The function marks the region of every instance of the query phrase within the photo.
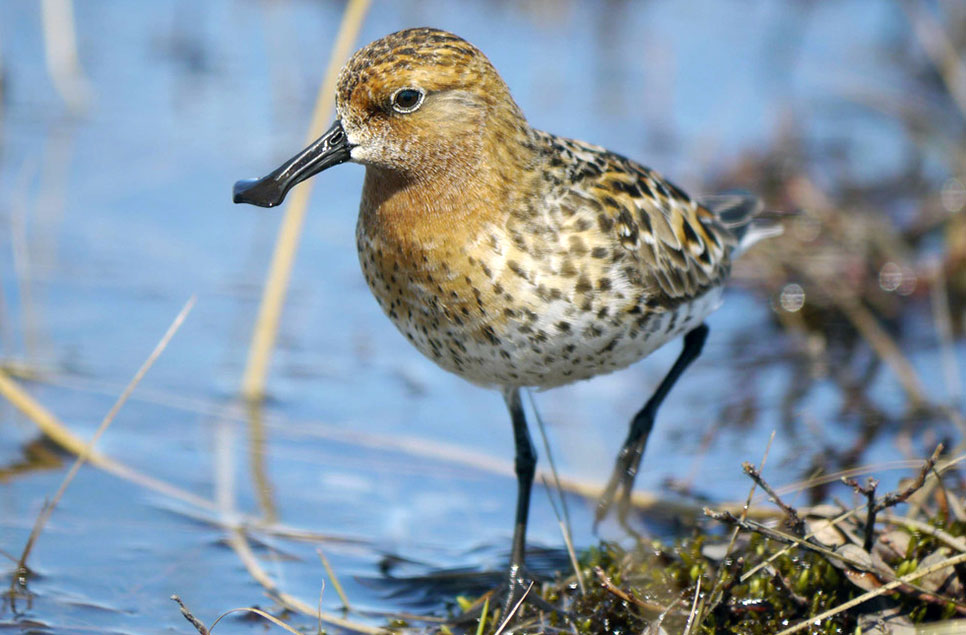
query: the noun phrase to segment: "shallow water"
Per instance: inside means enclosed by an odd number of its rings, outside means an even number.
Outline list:
[[[0,122],[0,343],[4,360],[20,360],[39,375],[28,390],[80,436],[88,437],[189,296],[198,296],[188,320],[97,446],[103,454],[209,502],[210,509],[91,467],[82,468],[35,546],[28,599],[0,611],[0,627],[71,632],[188,631],[169,596],[177,592],[206,623],[234,606],[273,606],[228,544],[224,524],[243,515],[270,527],[250,533],[255,554],[280,588],[314,606],[325,575],[315,550],[320,543],[356,608],[390,610],[415,606],[420,594],[380,582],[380,564],[388,554],[412,560],[398,575],[444,568],[500,569],[507,555],[513,510],[512,437],[501,398],[442,372],[411,348],[379,311],[359,273],[353,236],[363,168],[348,165],[318,176],[282,326],[260,431],[234,402],[279,213],[231,204],[231,183],[267,172],[300,147],[341,12],[341,3],[228,1],[134,3],[104,0],[76,4],[76,24],[81,62],[93,99],[85,113],[70,115],[45,73],[39,11],[32,2],[0,5],[4,100]],[[855,140],[868,175],[889,173],[902,144],[885,124],[821,107],[859,77],[869,85],[890,81],[878,48],[903,18],[897,7],[855,1],[800,10],[797,4],[735,7],[724,3],[377,3],[367,16],[359,44],[406,26],[430,24],[461,33],[489,55],[535,126],[607,146],[640,159],[694,192],[744,150],[768,143],[791,116],[813,137]],[[697,495],[729,501],[748,491],[739,463],[759,460],[776,429],[767,476],[776,485],[802,479],[816,453],[857,442],[861,426],[839,424],[843,397],[829,380],[812,384],[787,426],[781,400],[794,381],[795,347],[773,327],[771,301],[735,287],[713,318],[705,353],[670,395],[652,435],[637,489],[661,491],[666,480],[690,481]],[[679,352],[676,342],[622,373],[535,395],[561,475],[602,484],[632,416]],[[35,428],[4,403],[0,413],[0,504],[0,551],[17,556],[45,499],[55,492],[71,460],[47,467],[28,459]],[[533,545],[561,548],[562,538],[544,487],[536,488],[529,535]],[[927,319],[912,360],[930,390],[944,394],[934,337]],[[591,500],[568,496],[576,544],[593,545]],[[883,371],[869,391],[893,413],[906,406],[895,379]],[[866,463],[904,458],[888,433],[862,456]],[[737,426],[730,416],[754,394],[751,421]],[[330,535],[323,543],[295,539],[285,532],[296,529]],[[256,621],[232,619],[231,631],[262,629]],[[333,612],[341,603],[329,584],[322,605]],[[617,526],[604,525],[602,537],[623,538]],[[907,473],[879,473],[885,487]],[[651,531],[671,531],[673,524],[660,522]]]

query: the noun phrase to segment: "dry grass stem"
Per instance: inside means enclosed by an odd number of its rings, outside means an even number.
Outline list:
[[[343,604],[344,608],[348,611],[352,611],[352,608],[347,596],[335,572],[321,548],[316,548],[316,551],[325,570]],[[320,608],[320,616],[321,614],[321,606]]]
[[[698,605],[701,594],[701,586],[702,578],[699,577],[695,586],[694,598],[691,609],[689,613],[684,632],[684,635],[690,635],[692,628],[696,622],[695,619],[698,613]]]
[[[859,301],[852,292],[834,280],[812,281],[817,284],[824,284],[833,301],[882,360],[892,369],[905,392],[913,408],[921,408],[928,403],[923,386],[913,366],[893,339],[879,323],[874,314]]]
[[[38,352],[36,332],[40,322],[33,296],[32,270],[28,242],[27,230],[29,213],[29,186],[37,171],[36,162],[28,161],[20,170],[15,181],[13,201],[9,218],[11,254],[17,294],[19,299],[24,351],[27,358],[36,357]]]
[[[267,464],[267,435],[262,404],[255,402],[248,402],[247,407],[249,436],[248,441],[250,469],[254,490],[266,524],[275,524],[278,520],[278,511],[275,502],[274,489],[270,480]]]
[[[966,119],[966,64],[949,38],[941,22],[928,12],[921,4],[907,0],[903,0],[902,5],[906,11],[921,45],[936,68],[945,85],[947,90],[959,109],[964,119]]]
[[[739,578],[739,582],[745,582],[757,573],[763,568],[771,564],[780,557],[790,552],[794,545],[793,543],[770,556],[746,572]],[[829,527],[835,527],[858,513],[858,509],[851,509],[829,520]],[[801,539],[806,542],[815,536],[815,532],[808,532]],[[741,528],[736,526],[736,530]]]
[[[928,567],[920,569],[885,584],[873,590],[861,595],[817,616],[801,622],[780,632],[776,635],[790,635],[807,629],[811,626],[870,600],[885,594],[900,586],[907,584],[935,572],[966,562],[966,552],[947,559]]]
[[[586,590],[582,570],[579,563],[573,543],[571,535],[569,530],[563,521],[559,521],[560,528],[571,565],[573,567],[580,594],[585,596]]]
[[[26,571],[26,562],[36,541],[53,511],[81,466],[87,461],[93,447],[114,420],[115,416],[144,376],[164,350],[187,316],[196,301],[193,295],[183,307],[149,356],[136,373],[103,420],[88,443],[81,448],[75,461],[52,498],[44,506],[38,516],[18,563],[18,569],[23,577]]]
[[[709,606],[713,609],[724,595],[724,585],[726,582],[726,573],[722,572],[717,578],[710,594]],[[747,512],[751,504],[758,483],[753,479],[740,516],[742,520],[747,520]],[[762,472],[766,464],[769,453],[776,435],[776,431],[772,430],[762,456],[761,462],[758,468],[758,473]],[[733,528],[725,554],[725,560],[729,557],[733,551],[740,530],[737,526]],[[734,576],[732,576],[732,583],[733,585]]]
[[[257,615],[269,621],[294,635],[305,635],[299,631],[296,630],[281,620],[260,609],[252,607],[241,607],[226,611],[219,616],[212,624],[209,631],[213,631],[218,623],[225,617],[234,613],[249,613]]]
[[[223,618],[234,613],[248,613],[257,615],[267,620],[289,632],[295,635],[304,635],[284,622],[264,611],[253,607],[242,607],[229,610],[221,614],[212,624],[210,628],[206,627],[202,621],[195,616],[186,606],[178,595],[172,595],[171,599],[177,603],[182,614],[195,628],[200,635],[209,635]]]
[[[338,617],[329,613],[320,613],[314,608],[302,600],[280,590],[270,576],[261,566],[253,552],[244,532],[239,529],[228,532],[228,543],[242,562],[251,577],[263,587],[268,595],[286,609],[308,616],[316,618],[321,618],[324,622],[352,632],[370,635],[382,635],[386,633],[386,629],[379,629]]]
[[[534,584],[531,580],[526,590],[503,620],[494,635],[501,635],[510,623],[518,611],[533,588]]]
[[[806,480],[794,482],[787,485],[776,487],[775,491],[783,495],[841,481],[845,478],[854,478],[873,473],[896,470],[913,469],[919,469],[923,465],[924,459],[903,459],[876,463],[843,470],[839,470],[810,478]]]
[[[75,25],[72,0],[43,0],[41,4],[42,10],[46,65],[53,84],[63,100],[76,113],[83,112],[91,102],[92,91],[88,82],[82,73],[78,56]]]
[[[934,537],[948,546],[960,552],[966,552],[966,539],[952,535],[945,531],[926,522],[904,516],[889,514],[879,514],[879,520],[897,526],[901,526]]]
[[[42,433],[55,443],[73,454],[78,455],[84,451],[85,442],[71,433],[54,415],[15,382],[4,370],[0,368],[0,394],[40,429]],[[97,453],[91,452],[88,457],[92,464],[103,465],[106,460]]]
[[[552,489],[546,479],[547,478],[541,478],[553,511],[557,519],[567,552],[576,577],[581,595],[586,593],[583,576],[573,544],[572,538],[569,527],[562,517],[552,493]]]
[[[677,605],[681,603],[682,599],[680,597],[672,601],[666,608],[665,606],[656,619],[652,620],[644,634],[645,635],[666,635],[666,632],[662,626],[665,620],[672,610],[676,609]]]
[[[794,545],[789,545],[750,569],[741,576],[739,582],[745,582],[761,569],[770,564],[775,560],[791,551]],[[856,507],[848,510],[830,520],[829,525],[833,527],[856,515],[861,513],[861,507]],[[966,460],[966,455],[961,455],[942,464],[934,470],[941,475],[956,465]],[[903,467],[918,467],[922,469],[926,461],[903,461]],[[911,514],[905,519],[909,526],[921,527],[927,525],[911,518]],[[852,473],[867,473],[870,468],[859,468],[848,471]],[[808,532],[802,539],[809,540],[814,537],[815,532]],[[896,516],[886,515],[882,519],[890,519],[895,523]],[[955,538],[943,533],[949,539],[957,540]],[[778,488],[779,492],[788,488]],[[914,506],[914,503],[910,503],[910,508]]]
[[[568,532],[572,532],[568,508],[564,497],[559,475],[549,443],[545,423],[537,407],[536,401],[533,396],[532,391],[526,389],[527,394],[539,428],[544,448],[559,500],[564,522]]]
[[[311,180],[294,189],[287,206],[275,247],[253,334],[241,388],[242,395],[248,400],[261,400],[265,393],[265,383],[272,351],[276,338],[282,309],[296,253],[312,185]],[[350,0],[346,7],[330,57],[329,65],[319,90],[307,139],[311,142],[322,134],[334,108],[335,86],[339,70],[349,55],[369,6],[369,0]]]
[[[265,416],[263,421],[273,428],[284,429],[287,433],[326,438],[371,449],[388,449],[418,457],[436,460],[491,473],[514,477],[512,462],[437,440],[415,436],[373,434],[360,431],[357,426],[336,425],[322,421],[296,420]],[[191,400],[155,390],[132,398],[207,417],[221,417],[240,422],[249,420],[236,405],[225,406],[200,400]],[[90,462],[101,468],[204,509],[215,509],[212,502],[146,476],[106,458],[94,455]],[[702,512],[701,505],[664,497],[653,492],[634,491],[630,502],[635,509],[679,516],[698,517]],[[552,471],[538,468],[536,479],[553,479],[562,491],[593,500],[599,498],[605,488],[597,482],[556,476]],[[65,376],[45,375],[36,382],[100,394],[110,394],[114,387],[110,384]],[[84,444],[51,416],[35,423],[60,446],[75,454]],[[306,540],[344,540],[336,536],[324,535],[250,518],[249,523],[268,533],[295,537]],[[25,403],[27,411],[40,412],[43,408],[9,381],[4,382],[5,376],[0,368],[0,395]],[[719,509],[748,514],[749,518],[764,519],[777,517],[778,511],[764,505],[753,505],[745,510],[745,505],[737,502],[719,504]],[[830,476],[824,480],[775,488],[781,493],[804,488],[816,483],[838,480],[840,474],[861,474],[873,468],[864,467]],[[899,461],[881,465],[896,469],[920,466],[922,461]],[[4,386],[12,386],[17,395],[8,394]]]
[[[648,603],[624,591],[614,584],[602,567],[598,566],[593,569],[595,574],[604,588],[609,592],[629,604],[650,610],[659,610],[663,607]]]
[[[37,426],[41,433],[66,451],[79,456],[84,452],[87,444],[73,433],[48,410],[15,382],[0,368],[0,394]],[[125,480],[196,507],[213,512],[217,508],[212,501],[158,479],[142,473],[131,467],[91,450],[86,456],[86,461],[92,465]]]

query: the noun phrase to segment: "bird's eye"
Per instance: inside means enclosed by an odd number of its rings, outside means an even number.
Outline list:
[[[398,90],[394,93],[391,100],[393,109],[398,112],[404,114],[413,112],[419,108],[423,100],[425,94],[423,89],[407,87]]]

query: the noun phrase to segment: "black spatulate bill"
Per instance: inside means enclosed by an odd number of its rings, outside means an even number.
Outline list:
[[[281,204],[288,191],[296,184],[330,167],[349,161],[351,148],[340,121],[336,120],[332,126],[318,139],[298,154],[269,174],[259,179],[248,179],[237,181],[233,188],[233,202],[238,203],[245,203],[268,208]]]

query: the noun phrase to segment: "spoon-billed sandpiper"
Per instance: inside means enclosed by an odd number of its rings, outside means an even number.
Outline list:
[[[596,513],[599,521],[617,499],[622,520],[657,409],[677,379],[698,356],[709,331],[703,320],[719,305],[732,260],[758,238],[771,233],[755,221],[759,208],[754,198],[736,194],[697,201],[647,167],[599,147],[536,130],[529,125],[499,74],[481,51],[455,35],[428,27],[389,34],[356,52],[341,71],[336,96],[338,119],[323,136],[268,176],[235,184],[234,201],[268,207],[278,205],[292,186],[329,167],[351,160],[366,167],[357,231],[357,246],[363,273],[380,306],[415,347],[443,368],[477,384],[503,391],[515,437],[518,495],[509,574],[510,597],[518,596],[522,585],[526,526],[536,459],[519,394],[522,387],[550,388],[624,368],[684,333],[684,349],[665,378],[634,419]]]

